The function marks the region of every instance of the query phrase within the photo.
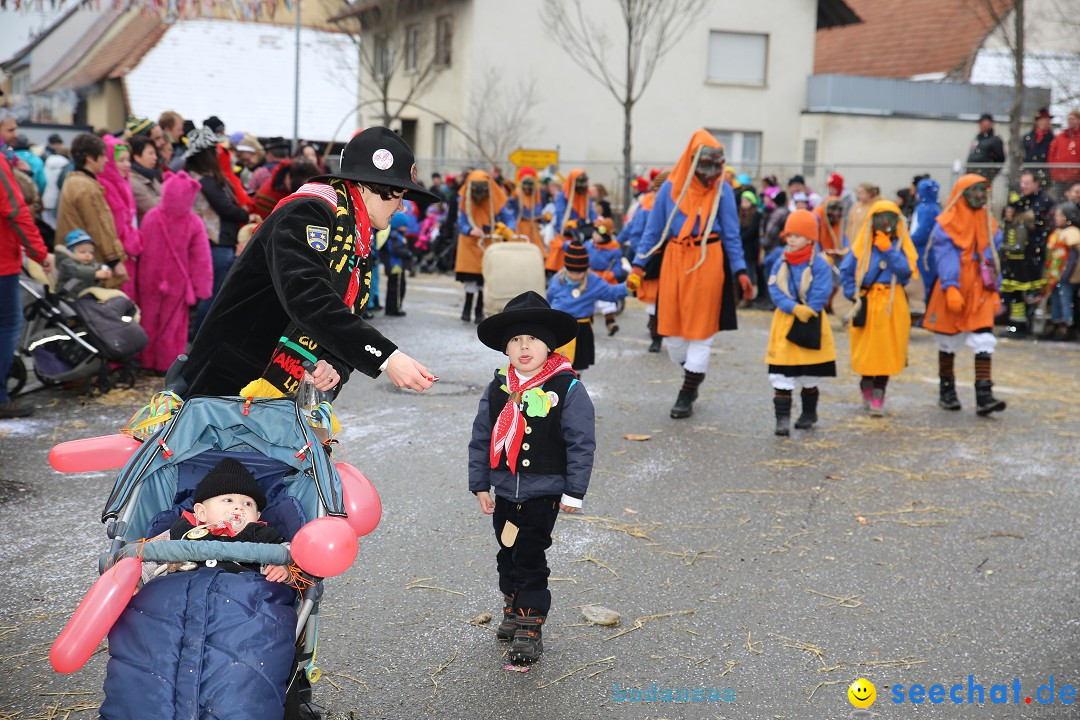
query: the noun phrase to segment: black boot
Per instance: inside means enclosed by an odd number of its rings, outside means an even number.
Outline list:
[[[693,410],[693,403],[696,398],[697,390],[689,390],[681,389],[678,394],[677,399],[670,412],[670,417],[674,419],[681,419],[691,417]]]
[[[800,415],[795,423],[795,428],[800,429],[809,429],[816,423],[818,419],[816,411],[818,403],[819,393],[816,388],[812,389],[803,388],[801,392],[802,409]]]
[[[790,418],[793,401],[790,395],[774,396],[774,406],[776,418],[775,436],[786,436],[790,435]]]
[[[609,337],[612,336],[618,332],[619,328],[618,324],[616,322],[616,317],[613,313],[605,316],[605,324]]]
[[[464,308],[461,317],[461,321],[468,322],[470,319],[473,305],[474,295],[473,293],[466,293]]]
[[[993,384],[991,380],[976,380],[975,385],[977,407],[976,411],[977,415],[985,417],[994,412],[1005,411],[1007,402],[993,398],[992,391]]]
[[[479,291],[476,298],[475,317],[475,324],[478,324],[485,318],[484,309],[483,291]]]
[[[657,333],[658,322],[656,314],[648,316],[647,327],[650,333],[651,339],[651,343],[648,349],[649,353],[660,353],[662,342],[662,337]]]
[[[946,410],[957,411],[961,409],[961,404],[956,393],[955,380],[955,376],[939,377],[939,406]]]
[[[515,616],[516,628],[508,656],[511,663],[531,663],[538,660],[543,651],[542,638],[542,625],[547,616],[532,614],[531,610],[523,609]]]
[[[516,621],[516,615],[513,610],[513,596],[504,595],[504,601],[503,616],[502,620],[496,629],[496,634],[498,639],[508,641],[513,640],[517,626]]]

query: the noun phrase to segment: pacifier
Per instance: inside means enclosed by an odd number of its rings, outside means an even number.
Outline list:
[[[241,510],[234,510],[226,517],[226,521],[232,528],[234,532],[238,532],[246,524],[247,516],[245,512]]]

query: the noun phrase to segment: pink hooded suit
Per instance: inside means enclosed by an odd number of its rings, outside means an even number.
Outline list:
[[[203,222],[192,209],[195,198],[201,188],[200,183],[182,171],[167,179],[162,186],[162,202],[144,216],[142,230],[144,246],[139,265],[138,302],[142,312],[142,325],[149,337],[149,343],[141,357],[143,368],[165,372],[180,353],[187,352],[189,310],[198,300],[211,297],[213,274],[210,247]]]
[[[140,232],[137,226],[137,211],[135,199],[129,180],[121,175],[116,160],[116,147],[125,145],[124,141],[107,134],[103,139],[106,146],[106,162],[104,170],[96,177],[103,188],[106,202],[112,212],[117,235],[128,256],[124,263],[129,279],[120,289],[134,300],[137,294],[138,259],[144,249]]]

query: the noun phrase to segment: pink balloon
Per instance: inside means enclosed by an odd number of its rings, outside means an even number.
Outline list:
[[[70,473],[110,470],[122,468],[141,445],[140,441],[124,434],[116,434],[105,436],[88,438],[61,443],[53,447],[49,454],[49,463],[56,471]]]
[[[382,513],[381,499],[373,484],[355,467],[346,463],[335,463],[341,480],[344,508],[347,513],[346,520],[359,538],[373,531],[380,522]]]
[[[328,516],[310,521],[300,528],[292,539],[290,550],[293,559],[305,572],[318,577],[332,577],[345,572],[354,562],[358,552],[358,539],[353,529],[343,518]]]
[[[141,557],[124,557],[97,579],[78,606],[73,615],[52,645],[49,656],[51,666],[59,673],[72,673],[82,668],[90,657],[97,649],[129,602],[135,591],[141,572]]]

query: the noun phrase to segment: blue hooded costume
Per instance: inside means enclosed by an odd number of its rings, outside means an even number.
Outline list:
[[[924,301],[928,302],[937,274],[936,262],[933,257],[933,250],[930,236],[935,224],[937,215],[941,213],[938,197],[940,188],[938,181],[928,178],[920,181],[917,186],[918,201],[911,220],[910,236],[918,254],[919,271],[924,281],[925,289]]]

